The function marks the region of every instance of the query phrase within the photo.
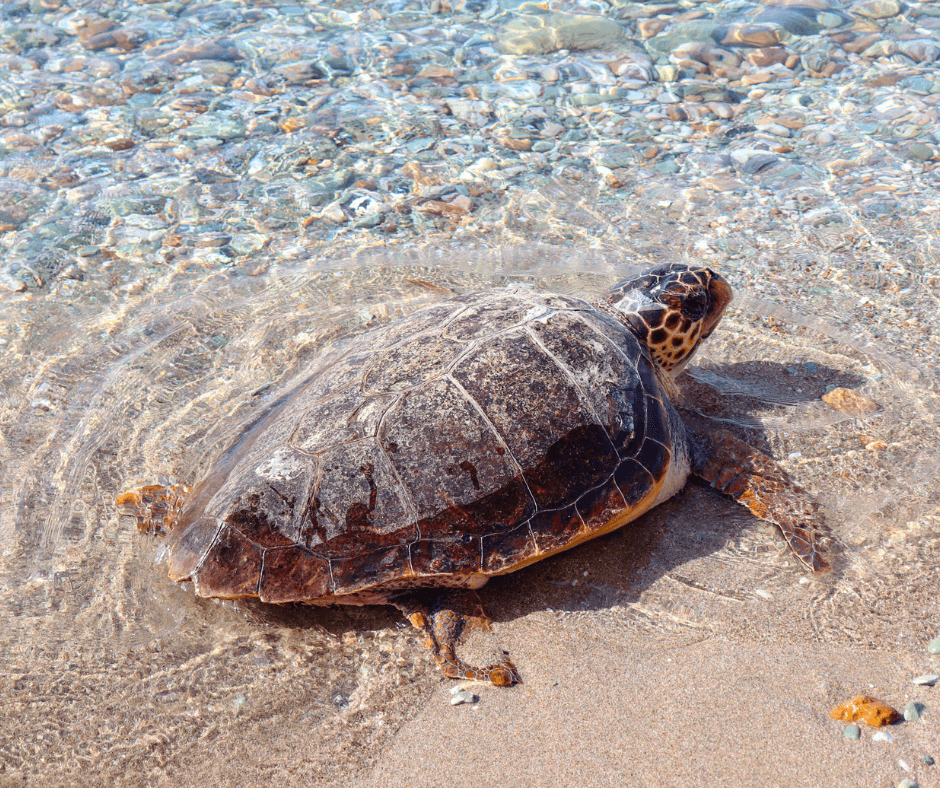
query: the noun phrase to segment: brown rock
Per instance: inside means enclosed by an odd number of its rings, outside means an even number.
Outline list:
[[[241,59],[242,55],[232,42],[228,39],[208,40],[185,39],[176,46],[162,55],[159,59],[173,65],[177,65],[198,60],[210,60],[235,61]]]
[[[449,216],[457,216],[467,214],[468,208],[462,203],[458,203],[456,199],[453,203],[448,203],[438,200],[429,200],[416,206],[417,210],[427,213]]]
[[[785,64],[788,58],[788,53],[783,47],[761,47],[748,52],[745,57],[748,63],[759,68],[765,68],[774,64]]]
[[[125,51],[130,51],[139,47],[149,37],[144,30],[137,28],[119,27],[92,35],[82,35],[79,40],[86,49],[96,51],[111,48],[116,48]]]
[[[437,185],[441,182],[435,176],[429,173],[417,162],[408,162],[402,168],[402,173],[407,177],[411,178],[416,184],[426,186],[433,185]]]
[[[731,25],[721,43],[725,45],[730,45],[754,47],[767,47],[774,46],[780,43],[779,33],[775,27],[768,24],[744,24],[740,25]]]
[[[801,117],[794,115],[788,115],[778,116],[768,115],[762,117],[755,121],[755,125],[763,125],[774,124],[779,125],[791,130],[799,130],[805,126],[805,122]]]
[[[881,701],[869,696],[857,696],[852,699],[841,704],[830,712],[830,718],[839,719],[849,722],[856,722],[860,721],[872,727],[883,727],[901,718],[897,710]]]
[[[529,151],[532,146],[532,141],[527,139],[518,139],[507,137],[503,137],[498,140],[500,145],[508,149],[516,151]]]
[[[709,176],[701,179],[700,184],[712,191],[719,192],[732,191],[744,189],[744,184],[740,181],[736,179],[716,176]]]
[[[741,85],[748,86],[769,82],[773,80],[773,76],[767,72],[756,72],[758,73],[744,75],[741,79]]]
[[[454,77],[456,73],[454,69],[436,65],[427,65],[418,75],[419,77],[431,79],[449,79]]]
[[[637,29],[642,38],[646,39],[654,36],[663,31],[668,25],[668,21],[663,19],[655,18],[642,20],[637,24]]]
[[[859,414],[874,412],[880,410],[878,404],[872,400],[852,390],[839,387],[823,395],[822,400],[832,407],[843,412]]]

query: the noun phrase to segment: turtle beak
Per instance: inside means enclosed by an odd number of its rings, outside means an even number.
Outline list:
[[[709,314],[705,317],[703,326],[702,339],[707,338],[716,328],[726,308],[733,298],[733,291],[727,280],[712,271],[709,283],[709,291],[711,298],[711,303],[709,309]]]

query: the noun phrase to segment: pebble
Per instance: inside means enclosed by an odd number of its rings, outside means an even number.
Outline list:
[[[475,702],[477,699],[473,693],[466,690],[459,690],[456,692],[452,692],[452,695],[450,699],[450,705],[454,706],[469,703]]]
[[[915,685],[926,686],[932,686],[939,682],[940,682],[940,675],[936,674],[926,674],[914,678],[912,680]]]
[[[823,395],[822,400],[833,408],[849,413],[860,414],[876,412],[880,409],[876,402],[852,390],[841,387],[838,387]]]
[[[940,636],[930,641],[927,646],[927,651],[932,654],[940,654]]]
[[[843,733],[844,737],[851,740],[859,740],[861,735],[860,729],[858,725],[850,724],[844,727]]]
[[[916,702],[908,702],[903,709],[903,714],[905,721],[916,721],[920,719],[921,713],[923,706]]]
[[[923,759],[924,764],[930,766],[935,765],[935,759],[931,756],[929,755],[925,755]]]
[[[917,782],[909,778],[905,778],[897,784],[897,788],[918,788]]]
[[[880,730],[872,735],[872,741],[876,741],[880,742],[891,743],[894,741],[894,736],[888,731],[884,730]]]
[[[834,708],[830,713],[830,718],[839,719],[849,722],[856,722],[860,721],[872,727],[882,727],[890,724],[899,719],[901,715],[894,708],[875,698],[868,696],[857,696]]]

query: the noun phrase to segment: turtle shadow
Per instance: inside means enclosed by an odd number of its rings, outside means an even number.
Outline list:
[[[505,576],[493,577],[479,592],[485,608],[495,622],[509,622],[545,610],[585,611],[630,605],[639,601],[650,587],[685,564],[718,553],[740,540],[742,533],[762,522],[740,505],[693,479],[674,497],[621,529]],[[698,369],[708,374],[685,375],[682,381],[684,399],[679,409],[688,420],[730,430],[754,446],[770,454],[770,440],[755,417],[772,409],[819,401],[824,393],[834,387],[857,388],[865,378],[819,364],[786,365],[764,361],[710,365]],[[271,605],[248,599],[238,602],[248,620],[260,625],[323,632],[335,637],[408,625],[399,612],[389,605],[319,607],[307,605]],[[783,538],[767,523],[767,552],[776,550],[774,543]],[[729,387],[741,384],[737,392],[719,391],[709,381]],[[800,571],[796,557],[791,559],[795,571]]]

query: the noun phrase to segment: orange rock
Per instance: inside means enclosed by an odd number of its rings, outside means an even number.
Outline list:
[[[848,701],[842,703],[830,712],[830,718],[839,719],[849,722],[856,722],[860,721],[872,727],[881,727],[892,723],[901,718],[899,712],[892,707],[877,699],[867,696],[858,696]]]
[[[845,412],[860,414],[874,412],[880,409],[877,403],[872,400],[849,389],[839,387],[823,395],[822,400],[832,407]]]

